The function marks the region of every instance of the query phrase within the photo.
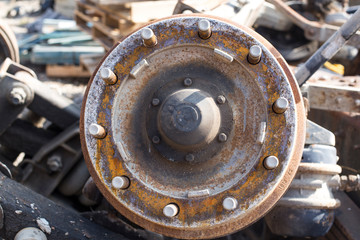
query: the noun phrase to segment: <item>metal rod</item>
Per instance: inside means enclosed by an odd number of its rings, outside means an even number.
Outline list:
[[[359,8],[348,21],[341,26],[339,30],[330,37],[301,67],[296,71],[295,76],[297,80],[299,85],[301,86],[322,66],[325,62],[333,57],[348,41],[357,31],[360,27],[360,10]]]

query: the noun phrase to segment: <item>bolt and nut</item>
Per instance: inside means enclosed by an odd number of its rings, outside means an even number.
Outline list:
[[[221,95],[220,94],[217,98],[218,105],[219,104],[223,104],[227,101],[226,100],[225,96]]]
[[[141,30],[141,36],[143,40],[144,45],[147,47],[154,47],[157,43],[157,39],[153,32],[150,28],[146,27]]]
[[[223,205],[224,209],[228,210],[229,211],[236,209],[238,205],[238,201],[234,198],[232,197],[228,197],[223,200]]]
[[[273,110],[275,113],[280,114],[284,113],[288,108],[289,107],[289,103],[287,99],[283,97],[279,97],[281,98],[277,99],[273,105]]]
[[[60,156],[58,155],[54,155],[48,158],[46,163],[48,168],[49,168],[50,171],[55,172],[59,172],[62,167],[62,160]]]
[[[265,158],[263,163],[265,168],[269,170],[272,170],[279,166],[279,161],[277,157],[275,156],[270,156]]]
[[[153,98],[151,104],[154,106],[158,106],[160,104],[160,100],[157,98]]]
[[[224,133],[220,133],[218,137],[218,140],[221,142],[226,142],[227,140],[227,135]]]
[[[16,105],[16,106],[25,104],[27,96],[26,92],[25,91],[22,87],[14,87],[10,92],[8,98],[9,102],[14,105]]]
[[[92,123],[89,127],[89,132],[93,137],[98,138],[100,139],[105,137],[106,136],[106,132],[104,128],[104,127],[101,126],[95,123]]]
[[[118,189],[124,189],[128,188],[130,184],[130,180],[127,177],[123,176],[118,176],[113,178],[111,183],[113,188]]]
[[[200,38],[204,39],[208,39],[211,35],[211,25],[209,21],[205,19],[203,19],[198,22],[198,29]]]
[[[100,75],[101,77],[107,84],[112,85],[116,83],[117,81],[117,77],[113,71],[108,68],[102,68],[100,71]]]
[[[250,47],[249,51],[248,58],[247,57],[249,63],[254,64],[255,64],[259,63],[261,59],[262,51],[261,47],[257,45],[254,45]]]
[[[177,205],[172,203],[167,205],[163,208],[163,214],[167,217],[174,217],[179,213],[179,209]]]
[[[184,86],[188,87],[192,85],[192,79],[188,78],[185,78],[183,83],[184,85]]]

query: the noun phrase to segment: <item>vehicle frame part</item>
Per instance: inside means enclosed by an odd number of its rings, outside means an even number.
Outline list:
[[[282,56],[261,36],[249,29],[223,19],[204,15],[182,15],[167,18],[154,22],[128,36],[115,46],[102,61],[89,83],[84,99],[81,116],[80,129],[83,153],[91,175],[103,195],[120,213],[133,222],[149,230],[169,236],[188,239],[211,238],[226,235],[239,230],[253,223],[270,210],[288,188],[295,174],[301,158],[305,137],[305,117],[304,104],[296,81]],[[108,84],[101,76],[101,70],[109,68],[117,77],[116,84]],[[156,45],[145,45],[141,34],[144,29],[155,36]],[[208,29],[211,34],[204,40],[199,32]],[[273,104],[283,109],[276,114]]]

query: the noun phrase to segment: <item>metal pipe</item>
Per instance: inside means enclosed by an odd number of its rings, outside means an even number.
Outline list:
[[[296,71],[295,76],[297,80],[299,85],[302,86],[325,62],[333,57],[348,41],[357,31],[360,27],[360,10],[359,8],[348,21],[341,26],[339,30],[328,39],[301,67]]]

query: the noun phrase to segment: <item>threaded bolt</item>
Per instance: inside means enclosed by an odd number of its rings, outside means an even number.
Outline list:
[[[100,139],[105,137],[106,136],[106,132],[104,128],[104,127],[101,126],[95,123],[92,123],[89,127],[89,132],[93,137],[98,138]]]
[[[166,205],[163,209],[163,214],[167,217],[174,217],[178,214],[179,210],[178,206],[175,204],[171,204],[173,203]]]
[[[252,46],[251,46],[249,51],[248,58],[248,62],[252,64],[256,64],[260,62],[262,53],[262,49],[258,45],[254,45]]]
[[[232,197],[226,197],[223,201],[223,205],[224,209],[225,209],[229,211],[236,209],[238,205],[238,201],[234,198]]]
[[[116,83],[117,81],[117,77],[113,71],[108,68],[102,68],[100,71],[100,75],[101,77],[107,84],[112,85]]]
[[[128,188],[130,184],[130,180],[127,177],[123,176],[118,176],[113,178],[111,183],[113,188],[118,189],[124,189]]]
[[[141,30],[141,36],[143,40],[144,45],[147,47],[154,47],[157,43],[157,39],[153,32],[150,28],[146,27]]]
[[[211,35],[211,25],[209,21],[205,19],[203,19],[198,22],[198,26],[199,36],[203,39],[208,39]]]
[[[275,156],[269,156],[264,159],[264,163],[263,163],[265,168],[269,170],[272,170],[279,166],[279,161],[277,157]]]
[[[288,109],[289,105],[289,103],[287,99],[283,97],[281,97],[275,101],[273,105],[273,111],[278,114],[282,114],[283,113]]]

